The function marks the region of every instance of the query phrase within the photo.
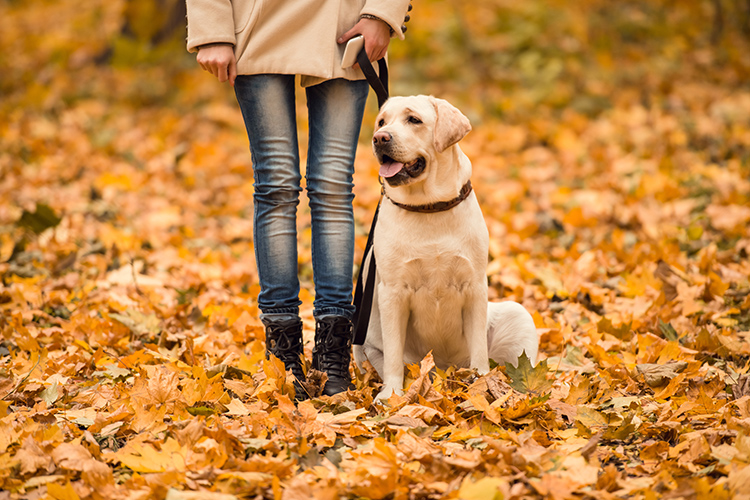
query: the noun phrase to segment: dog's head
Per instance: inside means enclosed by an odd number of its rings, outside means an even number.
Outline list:
[[[445,100],[427,96],[391,97],[383,106],[376,119],[376,127],[373,139],[373,150],[380,164],[380,174],[391,187],[404,186],[425,179],[444,153],[464,137],[472,129],[469,120],[460,111]]]

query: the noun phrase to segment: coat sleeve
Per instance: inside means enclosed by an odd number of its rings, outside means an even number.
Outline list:
[[[235,44],[235,31],[232,5],[230,0],[186,0],[187,14],[187,51],[196,52],[199,46],[211,43],[226,43]]]
[[[367,0],[360,13],[375,16],[387,23],[394,31],[394,32],[400,39],[404,40],[404,34],[401,28],[404,23],[405,16],[406,16],[410,0]]]

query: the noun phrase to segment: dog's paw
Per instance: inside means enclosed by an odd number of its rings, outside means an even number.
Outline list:
[[[401,388],[384,387],[381,391],[375,398],[375,402],[380,402],[382,403],[387,401],[391,397],[393,393],[397,394],[399,396],[403,396],[404,392]]]
[[[472,366],[471,368],[475,369],[481,377],[482,376],[487,374],[490,372],[489,363],[478,366]]]

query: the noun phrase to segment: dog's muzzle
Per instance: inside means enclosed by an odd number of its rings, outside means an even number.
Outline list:
[[[410,180],[420,176],[425,171],[426,165],[426,161],[422,156],[408,161],[404,161],[389,155],[392,151],[391,135],[387,133],[387,139],[378,140],[378,134],[373,138],[375,152],[379,161],[380,165],[379,175],[385,179],[390,186],[398,186],[408,183]]]
[[[389,185],[394,186],[402,185],[414,178],[418,177],[424,172],[426,165],[424,158],[420,157],[407,163],[401,162],[394,159],[387,155],[383,155],[381,159],[381,165],[379,173],[381,177],[385,178]]]

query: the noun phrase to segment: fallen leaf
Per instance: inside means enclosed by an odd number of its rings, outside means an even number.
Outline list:
[[[638,364],[636,367],[637,371],[643,376],[646,383],[652,387],[660,387],[667,383],[688,367],[687,362],[674,362],[665,365],[651,364]]]
[[[463,500],[494,500],[503,498],[502,491],[506,491],[509,489],[506,481],[500,478],[485,477],[473,482],[467,476],[462,483],[458,493],[458,497]]]
[[[510,386],[520,392],[541,395],[547,392],[552,386],[552,381],[547,379],[547,364],[546,360],[540,361],[537,365],[532,367],[531,362],[524,351],[519,358],[517,368],[507,362],[505,366],[506,370],[511,380]]]

